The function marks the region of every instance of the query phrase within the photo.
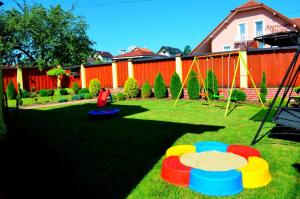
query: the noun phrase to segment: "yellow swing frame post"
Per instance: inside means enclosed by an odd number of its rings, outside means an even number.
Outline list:
[[[239,54],[235,69],[234,75],[230,91],[227,103],[225,114],[225,118],[227,117],[230,104],[233,90],[234,85],[236,78],[237,72],[239,67],[239,63],[242,62],[246,70],[248,75],[249,75],[251,82],[254,88],[259,99],[263,109],[264,107],[265,109],[264,103],[263,103],[261,98],[259,94],[259,92],[256,86],[248,68],[248,66],[245,61],[241,53],[241,51],[239,51]]]
[[[199,57],[194,57],[193,61],[184,80],[181,88],[179,93],[173,106],[173,108],[175,108],[183,90],[185,83],[186,85],[187,80],[189,77],[191,71],[194,65],[198,66],[197,67],[198,77],[199,75],[200,80],[203,85],[204,90],[207,96],[208,102],[210,102],[210,101],[207,90],[205,86],[205,84],[202,76],[200,72],[200,67],[198,63]]]

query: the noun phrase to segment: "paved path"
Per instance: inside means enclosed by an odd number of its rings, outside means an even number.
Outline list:
[[[42,104],[38,104],[26,106],[20,106],[19,109],[29,109],[42,108],[58,106],[72,105],[77,104],[81,104],[91,102],[95,102],[98,100],[95,98],[93,99],[89,99],[81,100],[71,101],[60,103],[54,103]]]

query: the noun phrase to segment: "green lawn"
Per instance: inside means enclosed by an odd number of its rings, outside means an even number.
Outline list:
[[[36,101],[31,98],[22,98],[23,104],[23,106],[25,106],[37,104],[43,104],[52,103],[56,103],[58,99],[63,97],[69,99],[67,100],[71,100],[71,97],[74,95],[66,95],[64,96],[52,96],[38,97],[38,100]],[[16,100],[8,100],[8,106],[11,107],[16,107]]]
[[[263,115],[260,108],[253,105],[241,105],[231,112],[227,119],[224,119],[225,108],[219,106],[202,104],[202,102],[187,101],[180,101],[177,108],[173,109],[174,100],[132,100],[114,103],[110,106],[121,108],[120,117],[106,120],[91,120],[86,116],[87,111],[97,108],[95,104],[86,104],[65,106],[19,111],[17,121],[11,115],[10,122],[12,126],[12,135],[1,151],[0,158],[4,154],[4,162],[0,167],[2,172],[7,194],[14,196],[21,192],[23,197],[28,196],[42,198],[46,195],[53,198],[62,197],[70,198],[74,197],[89,198],[128,198],[132,199],[157,198],[187,198],[211,198],[194,192],[186,188],[177,187],[164,182],[160,177],[161,166],[165,151],[173,145],[184,144],[193,144],[200,141],[220,141],[229,144],[240,144],[249,145],[260,123],[258,122]],[[300,188],[299,176],[300,150],[300,143],[266,137],[255,146],[269,163],[272,177],[272,182],[266,187],[253,190],[244,190],[241,194],[227,198],[299,198]],[[273,127],[272,123],[267,123],[266,127]],[[8,155],[3,151],[9,151]]]

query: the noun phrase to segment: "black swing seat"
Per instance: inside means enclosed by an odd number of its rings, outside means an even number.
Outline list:
[[[282,107],[279,111],[275,118],[273,120],[275,123],[280,125],[283,126],[294,128],[300,130],[300,108]]]

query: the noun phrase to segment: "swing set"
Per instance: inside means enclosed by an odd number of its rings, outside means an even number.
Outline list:
[[[206,88],[203,77],[201,74],[200,69],[199,59],[206,58],[206,71],[208,71],[209,66],[208,61],[210,57],[211,61],[211,68],[212,72],[211,74],[213,77],[214,71],[214,64],[213,57],[221,55],[222,64],[221,62],[222,85],[222,89],[215,92],[214,83],[214,79],[212,76],[212,90],[213,94],[211,98],[216,99],[226,98],[224,96],[225,91],[224,86],[224,56],[227,56],[227,75],[228,73],[227,83],[229,94],[227,101],[226,109],[224,117],[227,117],[230,106],[231,101],[238,101],[237,97],[233,95],[233,91],[236,90],[236,80],[238,69],[241,64],[245,68],[258,97],[261,104],[262,108],[265,108],[264,103],[263,103],[258,90],[251,75],[246,62],[244,59],[241,51],[236,52],[231,52],[227,53],[217,54],[202,56],[195,56],[186,76],[184,80],[180,91],[178,95],[174,104],[173,108],[176,108],[177,103],[180,97],[184,87],[188,79],[192,69],[195,65],[197,68],[197,76],[200,80],[200,82],[203,86],[203,90],[200,90],[199,94],[202,98],[206,98],[210,104],[210,99],[208,93],[208,88]],[[230,59],[232,55],[238,55],[237,62],[234,58],[233,68],[234,66],[234,74],[231,86],[229,89],[230,69]]]

